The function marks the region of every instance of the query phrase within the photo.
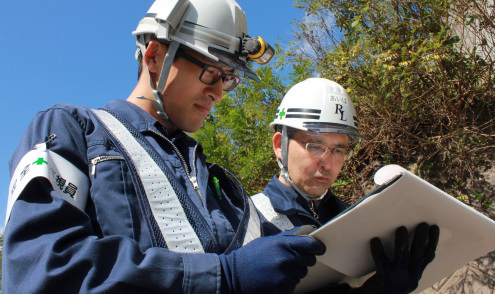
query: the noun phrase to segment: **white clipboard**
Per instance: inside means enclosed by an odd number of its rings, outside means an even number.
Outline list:
[[[417,288],[413,293],[418,293],[444,278],[471,261],[495,250],[495,222],[477,211],[401,167],[397,165],[388,165],[377,171],[374,178],[378,188],[335,218],[312,233],[313,236],[326,244],[327,250],[324,255],[317,257],[317,264],[309,269],[308,274],[295,289],[298,294],[317,289],[327,284],[353,280],[361,282],[365,282],[365,277],[374,271],[374,264],[370,251],[369,241],[374,237],[380,237],[388,254],[392,256],[396,228],[404,224],[412,236],[416,226],[421,222],[438,225],[440,229],[440,236],[435,258],[425,270]]]

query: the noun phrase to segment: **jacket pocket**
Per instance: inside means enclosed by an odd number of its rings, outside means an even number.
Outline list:
[[[90,164],[91,176],[96,176],[96,173],[97,165],[100,163],[111,160],[118,160],[123,161],[125,160],[123,156],[119,155],[103,155],[95,157],[91,159],[90,160]]]

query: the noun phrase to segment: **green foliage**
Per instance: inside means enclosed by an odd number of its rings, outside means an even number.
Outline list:
[[[201,130],[194,134],[195,139],[202,143],[209,162],[215,162],[230,170],[241,182],[250,195],[262,191],[273,175],[279,173],[272,147],[272,140],[273,132],[269,127],[278,106],[288,88],[287,83],[291,85],[293,81],[284,81],[281,77],[281,72],[287,69],[287,65],[282,60],[273,60],[271,65],[256,68],[256,73],[261,77],[262,81],[258,83],[245,79],[232,94],[224,95],[223,101],[217,104]],[[303,73],[307,65],[298,65],[294,72]],[[282,51],[277,45],[277,51]],[[294,78],[302,77],[298,74]]]
[[[490,199],[485,195],[486,194],[475,190],[473,193],[475,197],[475,200],[479,201],[482,209],[487,210],[489,210],[494,207],[492,206],[494,205],[493,200]]]
[[[311,0],[296,0],[296,6],[306,10],[306,18],[296,24],[296,38],[287,54],[288,59],[296,63],[311,63],[314,71],[343,85],[353,99],[360,121],[360,130],[369,140],[361,143],[356,153],[355,159],[345,166],[344,177],[356,179],[346,186],[336,186],[338,194],[360,196],[367,189],[366,185],[378,165],[394,163],[413,168],[420,175],[445,190],[452,191],[454,196],[471,195],[467,190],[469,185],[482,185],[477,174],[477,167],[489,160],[488,156],[495,148],[494,125],[495,106],[493,76],[494,63],[489,55],[480,56],[479,51],[495,37],[495,27],[493,19],[483,14],[488,8],[475,10],[472,1],[427,0],[423,1]],[[485,36],[484,42],[478,42],[480,46],[466,50],[465,36],[460,36],[451,28],[454,18],[460,26],[473,32],[476,37]],[[484,198],[474,197],[485,208],[490,195]],[[487,26],[480,32],[480,25],[472,19],[481,20]]]
[[[257,83],[248,81],[218,104],[202,130],[194,135],[203,144],[210,161],[217,162],[231,170],[239,178],[250,194],[260,191],[273,174],[278,172],[271,145],[272,132],[268,128],[279,102],[290,86],[311,76],[321,76],[334,80],[344,86],[353,100],[360,122],[360,131],[369,140],[357,142],[354,159],[346,164],[338,182],[332,188],[351,202],[366,193],[372,174],[382,165],[390,163],[400,164],[458,198],[463,199],[467,194],[471,205],[490,209],[494,195],[478,174],[479,168],[494,159],[495,137],[494,61],[488,49],[495,48],[495,24],[487,1],[449,0],[402,1],[394,0],[295,0],[294,5],[305,10],[304,18],[294,23],[295,38],[286,52],[282,52],[270,65],[255,69],[264,81]],[[469,38],[458,31],[470,31],[475,38]],[[477,188],[481,194],[472,193]]]

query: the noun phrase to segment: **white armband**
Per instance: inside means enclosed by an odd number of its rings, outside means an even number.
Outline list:
[[[62,198],[83,211],[86,205],[90,184],[88,176],[63,157],[47,149],[45,142],[35,146],[35,149],[25,154],[19,163],[12,177],[9,188],[9,193],[7,206],[6,223],[8,222],[13,205],[21,193],[30,181],[36,178],[42,177],[48,179],[54,189]]]

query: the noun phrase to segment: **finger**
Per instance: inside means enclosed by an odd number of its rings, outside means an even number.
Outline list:
[[[297,236],[303,236],[311,238],[320,244],[319,248],[317,248],[313,250],[306,250],[300,252],[317,255],[322,255],[326,251],[326,247],[324,243],[314,237],[309,235],[312,232],[316,229],[316,227],[309,225],[304,225],[300,227],[293,230],[292,231],[292,235]]]
[[[299,236],[304,235],[308,235],[313,232],[316,228],[315,226],[309,225],[304,225],[292,230],[292,235],[297,235]]]
[[[384,248],[381,241],[377,236],[370,241],[370,243],[372,255],[375,258],[381,258],[386,257],[385,254]]]
[[[290,239],[289,244],[292,249],[302,253],[314,255],[320,255],[324,253],[326,249],[325,245],[322,242],[311,236],[286,236]]]
[[[312,254],[317,255],[322,255],[325,253],[326,249],[326,248],[325,244],[316,238],[312,236],[306,236],[312,239],[318,243],[319,243],[320,247],[319,248],[315,248],[310,250],[305,250],[304,253]]]
[[[436,225],[432,225],[429,229],[429,239],[428,244],[425,250],[425,255],[424,266],[425,266],[433,260],[435,256],[435,252],[439,241],[440,228]]]
[[[410,262],[411,266],[416,266],[420,262],[424,261],[425,249],[427,244],[428,238],[428,232],[429,228],[428,224],[423,222],[418,225],[415,230],[414,235],[413,241],[410,253],[411,257]]]
[[[401,226],[396,230],[395,239],[395,249],[394,264],[396,265],[400,264],[403,259],[406,258],[408,247],[408,240],[409,238],[407,229],[403,226]]]
[[[385,251],[381,241],[379,238],[375,237],[375,238],[371,239],[370,243],[371,251],[372,256],[375,263],[376,271],[378,275],[382,275],[384,272],[384,266],[389,264],[389,261],[385,253]]]

